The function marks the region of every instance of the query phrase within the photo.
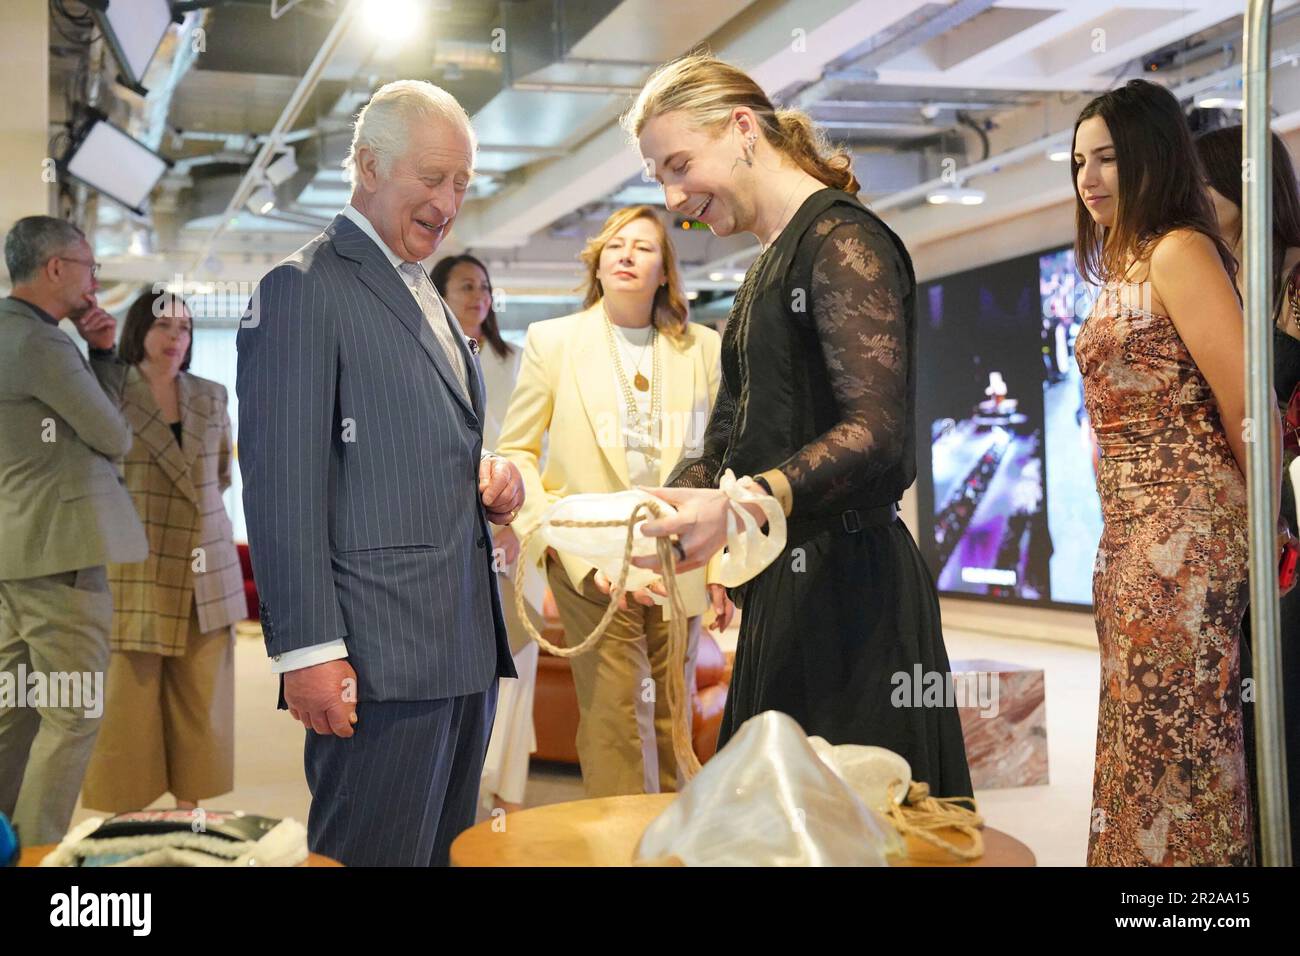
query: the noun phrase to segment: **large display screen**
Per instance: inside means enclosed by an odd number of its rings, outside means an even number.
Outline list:
[[[1093,442],[1083,401],[1081,376],[1074,356],[1074,343],[1096,293],[1078,274],[1072,249],[1062,247],[921,283],[918,292],[918,496],[921,547],[942,594],[1073,607],[1090,606],[1093,565],[1102,527],[1093,460]]]

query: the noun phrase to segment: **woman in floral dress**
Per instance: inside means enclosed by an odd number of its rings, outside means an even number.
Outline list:
[[[1092,100],[1076,123],[1072,164],[1077,192],[1078,259],[1085,276],[1104,287],[1075,345],[1086,401],[1101,453],[1097,476],[1105,524],[1094,578],[1094,607],[1102,663],[1088,865],[1249,865],[1254,863],[1243,735],[1240,668],[1241,619],[1248,599],[1246,443],[1253,439],[1245,415],[1244,344],[1241,307],[1232,281],[1237,264],[1218,235],[1185,119],[1175,96],[1157,85],[1137,80]],[[1266,422],[1257,424],[1259,436],[1270,435]]]

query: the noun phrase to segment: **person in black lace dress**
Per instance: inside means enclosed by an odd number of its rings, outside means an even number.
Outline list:
[[[1272,133],[1273,261],[1271,265],[1275,302],[1273,346],[1275,394],[1284,415],[1292,402],[1300,409],[1300,252],[1300,199],[1295,168],[1281,138]],[[1242,126],[1231,126],[1205,133],[1196,140],[1197,151],[1204,167],[1207,189],[1214,206],[1220,234],[1240,262],[1242,255]],[[1300,587],[1280,598],[1281,659],[1286,761],[1290,791],[1290,831],[1293,860],[1300,860]],[[1300,534],[1295,497],[1288,471],[1300,450],[1300,435],[1284,426],[1283,474],[1280,505],[1292,535]],[[1244,702],[1246,754],[1253,806],[1256,802],[1254,707],[1250,701]],[[1250,678],[1252,645],[1249,609],[1242,623],[1243,638],[1242,675]],[[1239,289],[1244,297],[1244,269],[1236,274]],[[1259,818],[1256,806],[1256,832]]]
[[[789,521],[787,549],[733,596],[743,611],[736,659],[719,741],[721,747],[747,718],[773,708],[794,717],[806,732],[832,742],[880,745],[901,754],[936,796],[972,796],[961,726],[952,700],[923,699],[917,679],[945,687],[950,679],[935,585],[908,530],[897,517],[897,502],[915,477],[915,281],[909,255],[898,237],[854,197],[858,187],[847,154],[826,155],[807,116],[776,109],[746,74],[705,54],[668,63],[651,78],[625,121],[652,173],[663,184],[668,208],[705,222],[718,235],[752,232],[764,246],[738,291],[722,341],[722,382],[699,456],[682,460],[659,495],[679,508],[676,517],[644,525],[647,535],[678,535],[681,570],[700,566],[723,546],[730,503],[716,485],[726,470],[752,477],[780,501]]]

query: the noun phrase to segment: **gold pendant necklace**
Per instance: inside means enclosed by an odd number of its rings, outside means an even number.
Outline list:
[[[638,391],[645,392],[650,389],[651,383],[641,371],[640,367],[644,359],[645,354],[648,349],[653,349],[657,332],[652,323],[651,337],[646,345],[642,347],[640,354],[637,358],[634,377],[632,383]],[[605,313],[607,324],[612,332],[613,322],[609,319],[607,310],[602,302],[602,308]],[[613,343],[618,356],[623,354],[622,344]],[[613,336],[614,339],[621,340],[621,336]],[[620,374],[622,374],[621,361],[620,363]]]

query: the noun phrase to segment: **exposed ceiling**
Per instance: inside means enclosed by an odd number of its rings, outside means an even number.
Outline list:
[[[370,0],[304,0],[274,20],[269,0],[231,0],[188,15],[182,31],[160,50],[146,80],[146,100],[106,83],[100,97],[137,136],[153,128],[159,150],[178,163],[158,188],[149,222],[137,222],[106,202],[97,204],[98,248],[108,277],[137,283],[183,271],[192,279],[252,280],[315,233],[348,199],[340,166],[356,112],[376,86],[399,77],[427,78],[451,91],[471,114],[480,140],[479,177],[445,250],[470,247],[490,262],[495,284],[516,292],[570,289],[577,278],[576,251],[613,207],[632,202],[661,202],[616,120],[653,67],[701,43],[750,72],[779,104],[805,108],[834,139],[850,146],[868,198],[911,243],[1069,197],[1068,177],[1045,157],[1043,144],[1069,130],[1085,96],[1138,74],[1155,74],[1185,94],[1207,83],[1229,93],[1240,74],[1240,0],[958,0],[949,3],[867,0],[448,0],[420,3],[422,15],[369,28]],[[727,289],[751,253],[752,242],[694,231],[676,233],[679,254],[695,289]],[[53,12],[52,99],[86,86],[87,35]],[[989,196],[982,207],[927,207],[924,195],[946,159]],[[261,170],[288,145],[298,170],[275,187],[275,210],[258,216],[237,202],[261,182]],[[1300,125],[1300,72],[1281,67],[1274,81],[1274,111],[1293,128]],[[1297,0],[1275,0],[1276,53],[1300,52]]]

